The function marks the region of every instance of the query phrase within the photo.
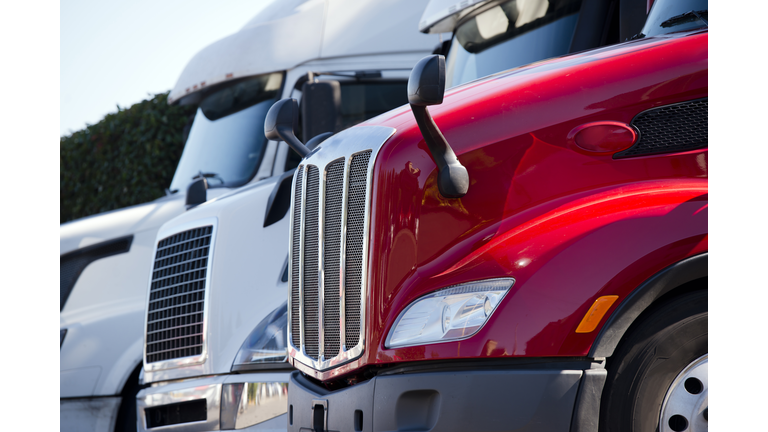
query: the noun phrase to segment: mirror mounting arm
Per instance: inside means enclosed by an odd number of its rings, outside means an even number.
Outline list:
[[[461,198],[468,192],[469,180],[467,170],[460,162],[449,144],[435,123],[426,106],[410,105],[414,116],[438,169],[438,189],[445,198]]]
[[[440,194],[446,198],[461,198],[467,193],[469,185],[469,179],[467,170],[460,162],[449,144],[437,126],[429,112],[426,106],[442,104],[445,87],[445,58],[441,55],[432,55],[422,59],[414,67],[408,80],[408,99],[412,112],[433,159],[438,169],[437,183]]]

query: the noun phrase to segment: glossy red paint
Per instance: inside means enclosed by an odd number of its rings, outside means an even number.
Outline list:
[[[597,296],[619,295],[601,325],[632,290],[655,273],[680,260],[707,251],[707,150],[614,160],[609,153],[589,153],[568,144],[569,133],[582,124],[607,121],[628,124],[636,114],[653,107],[704,97],[708,95],[707,31],[644,39],[543,62],[493,76],[449,91],[442,105],[429,107],[434,119],[470,174],[470,190],[462,199],[441,198],[435,183],[437,170],[407,106],[367,122],[395,127],[398,131],[380,151],[374,170],[366,347],[362,357],[340,368],[321,373],[297,364],[301,370],[323,381],[350,375],[364,367],[404,361],[464,358],[586,356],[599,330],[581,334],[574,331]],[[512,276],[517,281],[484,328],[468,340],[396,349],[385,348],[384,340],[398,314],[417,297],[447,286],[481,279]]]

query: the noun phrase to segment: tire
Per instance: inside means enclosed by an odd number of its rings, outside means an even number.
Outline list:
[[[601,401],[599,431],[604,432],[645,432],[658,431],[661,408],[668,390],[677,376],[693,362],[708,354],[708,296],[705,290],[686,294],[675,298],[651,309],[634,323],[619,345],[614,355],[607,360],[608,375]]]

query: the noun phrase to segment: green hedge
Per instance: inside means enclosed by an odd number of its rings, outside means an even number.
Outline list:
[[[168,106],[167,92],[155,95],[149,99],[107,115],[101,121],[60,139],[60,223],[107,211],[150,201],[164,195],[164,189],[169,186],[184,145],[184,129],[189,127],[196,108],[188,106]]]

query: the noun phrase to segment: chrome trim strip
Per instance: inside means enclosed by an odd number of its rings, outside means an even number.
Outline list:
[[[370,223],[372,200],[373,169],[374,169],[376,155],[372,154],[370,158],[368,166],[366,190],[365,197],[365,207],[363,233],[361,272],[360,315],[360,326],[358,347],[359,345],[363,350],[365,346],[365,326],[367,314],[366,311],[366,305],[368,297],[368,258],[370,230]]]
[[[210,289],[213,270],[213,265],[218,222],[217,217],[211,217],[175,226],[171,230],[158,232],[155,239],[152,256],[152,266],[148,277],[147,292],[145,301],[143,343],[143,367],[145,372],[150,372],[196,365],[205,363],[208,354],[207,345],[207,333]],[[148,309],[150,305],[152,278],[157,251],[157,246],[160,240],[188,230],[209,226],[212,226],[211,239],[207,261],[203,307],[203,328],[201,337],[202,343],[202,350],[200,355],[147,363],[147,347]]]
[[[299,248],[300,252],[299,263],[299,307],[300,315],[299,319],[300,327],[300,351],[303,356],[306,356],[305,347],[304,311],[304,256],[305,234],[306,196],[309,173],[309,165],[304,165],[304,175],[302,183],[302,191],[301,200],[302,206],[301,210],[300,233],[300,243]],[[289,274],[289,283],[290,285],[292,275]]]
[[[293,273],[292,269],[293,257],[293,238],[294,216],[295,196],[294,192],[296,188],[296,184],[298,175],[304,167],[303,165],[299,165],[295,172],[292,180],[291,195],[291,199],[289,227],[290,227],[288,245],[288,272],[289,278],[288,285],[289,289],[288,318],[288,340],[290,344],[292,340],[292,325],[293,321],[292,316],[292,285],[291,280]]]
[[[302,163],[316,165],[319,170],[325,171],[327,165],[343,156],[347,159],[349,165],[345,171],[342,243],[344,250],[342,261],[343,267],[346,257],[346,248],[344,244],[346,238],[347,192],[352,156],[361,152],[371,151],[368,167],[366,190],[366,208],[363,225],[363,244],[361,294],[360,339],[355,347],[344,347],[344,339],[341,340],[342,352],[334,358],[314,360],[307,355],[304,349],[304,330],[302,326],[301,349],[297,349],[293,354],[294,359],[319,371],[327,370],[357,358],[364,352],[365,340],[366,305],[369,297],[367,267],[371,210],[371,196],[373,181],[373,169],[379,151],[383,145],[395,132],[394,128],[379,126],[356,126],[329,138],[308,158]],[[301,261],[303,267],[304,228],[304,217],[302,214]],[[302,198],[302,213],[306,208],[306,182],[304,182],[304,190]],[[303,279],[300,282],[302,296],[300,298],[302,314],[304,305],[303,292]],[[341,325],[345,327],[345,315],[340,314]],[[341,272],[342,297],[344,272]],[[299,277],[303,278],[303,268]],[[289,283],[293,275],[289,273]],[[290,337],[288,343],[292,346]],[[343,306],[339,307],[342,312]],[[303,326],[303,315],[301,321]]]

